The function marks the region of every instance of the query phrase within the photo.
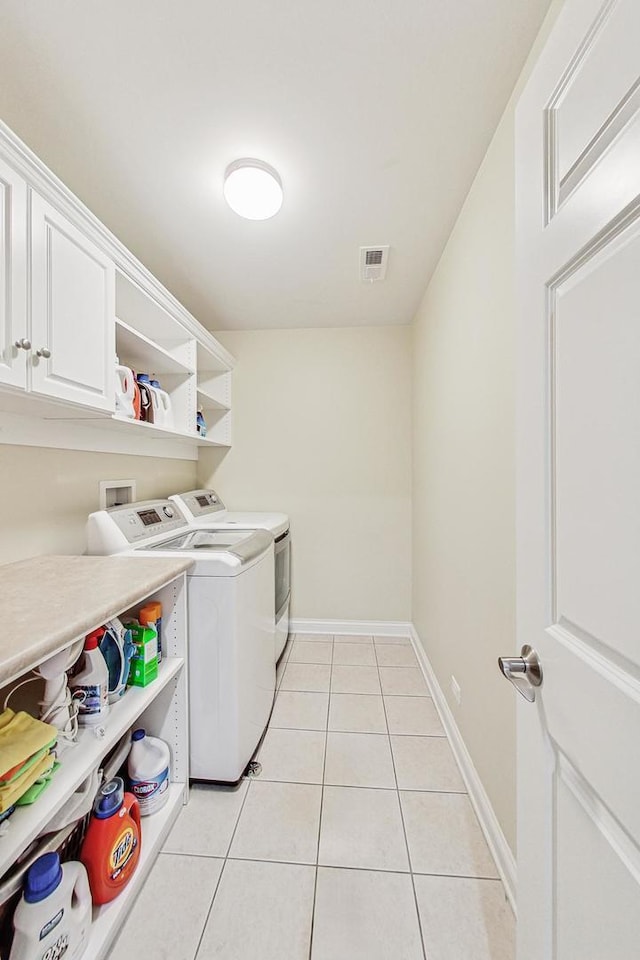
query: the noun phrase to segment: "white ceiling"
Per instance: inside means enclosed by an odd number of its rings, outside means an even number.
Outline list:
[[[206,326],[214,329],[410,323],[550,1],[546,0],[314,0],[2,0],[0,39],[0,116]],[[282,211],[273,219],[261,222],[241,221],[222,200],[222,175],[229,162],[243,156],[258,157],[278,168],[286,191]],[[391,244],[387,280],[371,285],[359,281],[359,246]]]

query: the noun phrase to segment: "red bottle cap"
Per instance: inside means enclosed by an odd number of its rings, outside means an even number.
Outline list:
[[[84,646],[84,650],[90,650],[97,649],[104,634],[104,628],[100,628],[93,631],[86,636]]]

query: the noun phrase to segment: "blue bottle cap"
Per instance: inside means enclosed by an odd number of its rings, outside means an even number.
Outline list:
[[[138,741],[144,738],[146,734],[145,728],[138,728],[133,732],[132,737],[132,741]]]
[[[146,383],[150,383],[150,378],[148,374],[144,373],[138,373],[136,379],[140,382]]]
[[[58,886],[62,880],[63,874],[59,854],[55,852],[50,852],[37,859],[27,872],[24,888],[24,900],[29,903],[37,903],[47,898]]]
[[[107,819],[118,811],[121,807],[124,801],[124,780],[120,777],[115,777],[100,788],[95,801],[93,810],[94,816],[98,819]]]

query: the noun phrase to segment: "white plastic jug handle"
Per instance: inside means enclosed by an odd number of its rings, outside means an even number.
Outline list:
[[[128,395],[132,396],[134,392],[133,385],[134,377],[131,369],[123,365],[118,364],[116,367],[116,372],[120,380],[122,391]]]
[[[86,911],[91,905],[92,901],[87,871],[83,864],[78,861],[65,863],[65,870],[70,868],[76,874],[71,905],[71,910],[77,910]]]

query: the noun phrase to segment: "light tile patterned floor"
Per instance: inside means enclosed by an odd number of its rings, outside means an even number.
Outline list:
[[[123,960],[144,953],[160,960],[475,960],[514,960],[513,916],[410,643],[398,638],[306,636],[291,638],[278,668],[278,692],[268,731],[257,755],[263,768],[259,779],[243,781],[238,789],[193,785],[190,803],[181,814],[110,957]]]

